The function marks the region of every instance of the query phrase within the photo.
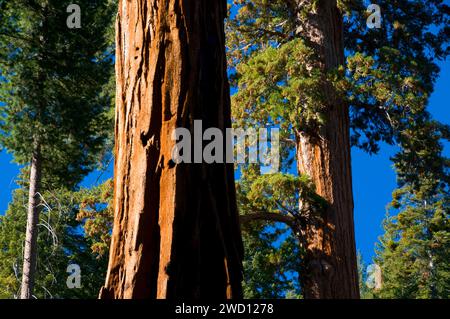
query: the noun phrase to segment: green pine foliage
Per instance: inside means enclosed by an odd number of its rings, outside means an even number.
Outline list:
[[[261,175],[257,165],[251,165],[242,168],[240,179],[237,184],[237,198],[240,214],[250,216],[254,214],[271,214],[290,217],[293,221],[291,225],[277,221],[257,220],[248,223],[242,222],[243,238],[245,253],[243,264],[244,268],[244,297],[252,299],[300,298],[300,283],[298,277],[300,262],[299,258],[300,248],[297,235],[293,228],[298,215],[298,190],[302,187],[307,193],[309,182],[291,175],[277,174]]]
[[[297,241],[291,230],[284,225],[265,222],[261,222],[244,229],[243,235],[244,247],[246,254],[243,262],[244,270],[244,297],[247,299],[284,299],[282,298],[296,299],[300,297],[300,290],[298,277],[299,261],[297,257],[299,253],[299,246]]]
[[[36,279],[34,294],[37,299],[52,298],[83,298],[97,298],[99,290],[104,281],[107,263],[107,256],[98,256],[92,253],[91,248],[95,243],[93,239],[85,235],[82,228],[84,224],[76,219],[80,206],[86,195],[84,191],[74,192],[61,188],[41,193],[42,207],[38,227],[38,257]],[[19,188],[14,193],[13,199],[4,216],[0,216],[0,299],[9,299],[18,297],[21,281],[21,266],[23,262],[23,248],[24,244],[28,194],[26,188]],[[68,276],[67,267],[72,264],[78,264],[81,269],[81,288],[69,289],[66,282]]]
[[[16,1],[0,0],[0,102],[4,104],[0,110],[0,144],[14,155],[15,163],[26,164],[30,161],[33,148],[33,141],[38,141],[42,148],[43,176],[49,184],[75,186],[94,166],[98,160],[108,136],[111,126],[109,111],[111,107],[111,93],[108,86],[112,73],[112,24],[115,6],[108,0],[80,1],[76,3],[81,7],[82,25],[81,29],[69,29],[65,23],[69,14],[65,10],[72,1],[50,0],[20,0]]]
[[[433,121],[417,122],[417,128],[406,132],[404,147],[394,160],[398,174],[401,187],[393,193],[393,200],[390,206],[390,214],[384,222],[385,233],[381,239],[377,250],[376,263],[381,266],[383,278],[383,287],[376,295],[382,298],[418,298],[422,299],[437,298],[450,298],[450,201],[449,174],[450,160],[443,155],[443,139],[448,140],[448,128]]]
[[[83,230],[84,222],[76,219],[87,191],[77,192],[78,185],[89,172],[110,160],[113,129],[113,24],[116,2],[107,0],[81,0],[77,2],[81,9],[81,29],[67,28],[66,21],[70,14],[66,10],[71,1],[51,0],[0,0],[0,147],[14,155],[14,161],[24,167],[20,177],[20,188],[16,191],[5,215],[0,218],[0,298],[16,298],[20,284],[27,211],[29,163],[35,144],[40,144],[42,162],[41,213],[38,228],[38,256],[35,291],[36,298],[96,298],[104,277],[107,258],[91,253],[95,242]],[[80,264],[82,273],[82,289],[68,289],[66,282],[68,264]]]
[[[396,215],[390,216],[385,220],[384,227],[385,233],[380,240],[376,261],[382,269],[383,281],[383,287],[376,295],[382,298],[404,298],[411,299],[450,298],[450,267],[449,263],[450,239],[449,198],[448,194],[437,194],[431,198],[424,199],[420,193],[410,193],[412,189],[404,188],[395,193],[393,208],[402,210]]]

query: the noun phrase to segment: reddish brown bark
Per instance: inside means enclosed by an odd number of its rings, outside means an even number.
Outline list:
[[[194,0],[120,0],[116,29],[116,63],[117,85],[116,112],[116,155],[114,184],[114,206],[115,218],[106,283],[99,295],[103,298],[241,298],[241,268],[242,248],[235,195],[233,166],[224,164],[176,164],[170,159],[174,143],[170,137],[176,127],[187,127],[192,133],[194,120],[203,120],[203,128],[216,127],[223,129],[230,126],[230,105],[225,53],[224,19],[226,14],[226,1]]]
[[[318,214],[310,214],[308,221],[303,226],[301,237],[306,252],[301,273],[301,278],[304,297],[308,299],[325,298],[359,298],[355,240],[354,235],[353,202],[351,167],[349,112],[348,107],[339,99],[332,86],[324,76],[322,89],[325,99],[325,114],[326,123],[313,130],[297,131],[297,156],[299,173],[310,176],[316,187],[316,192],[329,202],[328,208]],[[324,74],[344,64],[342,17],[335,0],[318,0],[316,12],[310,12],[306,21],[302,23],[300,31],[307,35],[307,39],[316,51],[319,58],[318,66],[322,69]]]

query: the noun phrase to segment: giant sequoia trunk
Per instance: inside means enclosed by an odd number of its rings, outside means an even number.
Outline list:
[[[39,191],[41,179],[41,161],[40,148],[39,144],[35,143],[30,169],[29,190],[28,208],[27,219],[26,234],[24,252],[23,269],[20,298],[23,299],[31,299],[33,295],[33,290],[35,278],[37,257],[37,248],[38,226],[37,226],[39,218]]]
[[[181,126],[193,131],[193,120],[203,120],[203,128],[216,127],[223,130],[231,125],[229,91],[226,70],[224,27],[226,0],[120,0],[116,29],[116,63],[117,85],[116,116],[116,155],[114,185],[114,210],[115,218],[106,283],[99,295],[103,298],[241,298],[241,269],[242,245],[236,207],[233,166],[224,164],[174,164],[171,153],[175,143],[171,138],[174,129]]]
[[[299,173],[310,176],[316,187],[316,192],[329,202],[328,208],[318,214],[311,214],[301,233],[306,252],[301,273],[301,278],[304,298],[359,298],[355,241],[354,236],[353,203],[349,130],[349,112],[348,108],[335,93],[332,86],[324,77],[322,91],[325,98],[325,113],[326,123],[315,130],[298,131],[296,135],[298,168]],[[322,69],[324,74],[344,63],[342,17],[337,7],[335,0],[318,0],[316,12],[310,12],[306,21],[301,22],[300,30],[306,37],[311,46],[316,50],[319,60],[318,66]],[[300,1],[302,5],[309,1]]]

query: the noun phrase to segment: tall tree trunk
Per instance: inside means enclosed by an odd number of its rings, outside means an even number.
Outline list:
[[[34,285],[37,262],[37,240],[38,236],[39,206],[40,201],[39,196],[42,173],[41,143],[38,132],[33,136],[32,155],[30,171],[29,190],[27,221],[26,235],[24,251],[24,255],[23,270],[21,288],[21,299],[28,299],[32,298]],[[44,71],[45,67],[48,29],[48,5],[46,1],[42,5],[42,23],[40,27],[40,34],[38,38],[40,50],[38,58],[39,66],[37,80],[39,88],[37,91],[37,101],[40,106],[36,117],[40,118],[45,109],[46,105],[43,97],[45,90],[46,75]]]
[[[171,137],[175,128],[184,127],[193,132],[193,120],[203,120],[203,128],[216,127],[223,130],[231,126],[229,91],[226,69],[224,23],[227,1],[195,0],[120,0],[116,29],[116,63],[117,85],[116,116],[116,154],[114,186],[114,206],[115,218],[106,283],[100,293],[100,298],[241,298],[241,272],[242,247],[235,195],[233,166],[225,164],[175,164],[172,160],[172,150],[175,144]]]
[[[27,217],[26,237],[25,241],[24,254],[23,269],[20,299],[32,299],[33,291],[35,277],[37,256],[37,248],[38,226],[37,226],[39,218],[39,193],[41,178],[41,164],[40,145],[36,142],[35,144],[32,157],[30,173],[29,186],[28,212]]]
[[[326,108],[325,114],[326,124],[318,126],[316,130],[298,131],[296,135],[298,168],[299,173],[309,175],[315,185],[317,193],[327,200],[330,206],[324,211],[320,212],[320,216],[310,215],[301,232],[306,252],[301,273],[301,278],[304,297],[309,299],[324,298],[359,298],[356,252],[354,232],[352,182],[351,165],[349,113],[348,106],[343,103],[336,94],[331,84],[324,78],[322,90],[325,98]],[[307,40],[316,51],[319,58],[318,66],[323,70],[324,74],[344,64],[342,17],[335,0],[319,0],[315,11],[309,12],[307,20],[300,25],[300,32],[306,35]],[[299,0],[302,5],[306,2]]]

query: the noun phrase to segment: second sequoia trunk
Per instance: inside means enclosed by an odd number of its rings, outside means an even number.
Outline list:
[[[241,269],[242,247],[235,196],[233,165],[222,164],[175,164],[172,159],[172,150],[176,142],[171,139],[175,128],[184,127],[192,131],[194,120],[202,120],[204,129],[215,127],[223,130],[231,125],[229,91],[226,69],[224,23],[227,1],[193,0],[120,0],[116,30],[116,65],[117,83],[116,118],[116,155],[114,185],[114,225],[106,283],[99,296],[104,298],[241,298]]]
[[[325,298],[359,298],[355,241],[354,234],[353,203],[351,166],[349,110],[336,94],[330,82],[324,77],[322,88],[325,104],[324,110],[325,124],[318,126],[316,130],[296,131],[298,172],[310,176],[318,193],[330,204],[326,210],[310,215],[301,232],[301,236],[305,251],[302,270],[300,275],[304,297],[308,299]],[[319,0],[315,10],[308,13],[307,18],[300,22],[299,30],[317,53],[318,65],[324,74],[344,64],[342,17],[335,0]],[[300,1],[302,5],[307,1]]]

